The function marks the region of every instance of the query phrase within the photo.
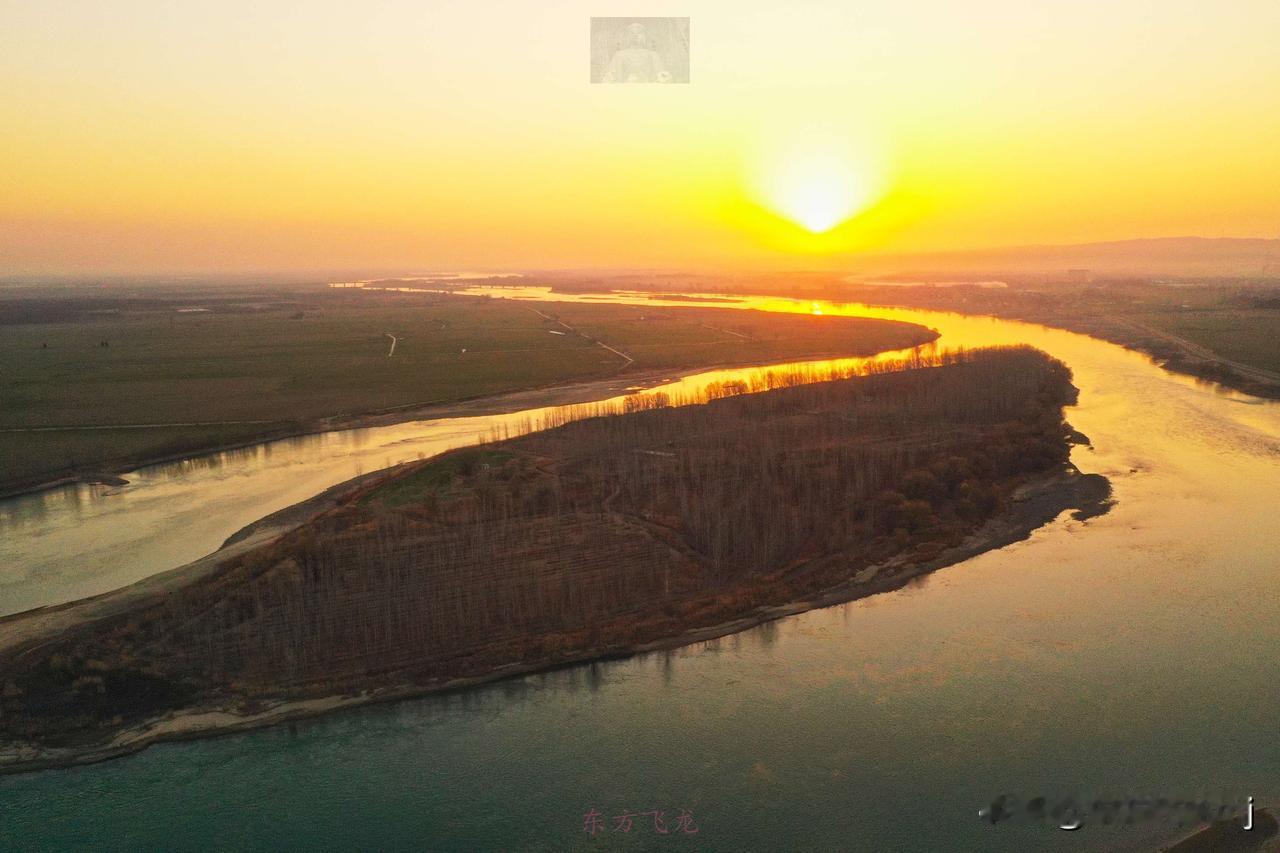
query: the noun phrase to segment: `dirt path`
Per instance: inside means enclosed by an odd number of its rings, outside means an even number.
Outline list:
[[[1150,335],[1176,345],[1189,355],[1202,360],[1226,366],[1250,378],[1271,382],[1280,382],[1280,373],[1228,359],[1199,344],[1186,338],[1131,318],[1116,318],[1118,322],[1127,325],[1137,332]]]
[[[734,336],[746,340],[756,340],[749,335],[739,332],[703,323],[701,327],[711,330]]]
[[[626,353],[621,351],[585,334],[580,330],[555,317],[549,315],[540,310],[525,305],[525,307],[548,322],[554,322],[567,332],[590,342],[621,357],[625,361],[618,367],[621,371],[636,361]]]

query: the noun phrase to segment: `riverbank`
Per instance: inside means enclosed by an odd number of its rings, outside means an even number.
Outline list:
[[[1229,359],[1178,335],[1155,328],[1149,324],[1133,318],[1114,318],[1097,336],[1147,354],[1164,369],[1212,382],[1255,396],[1280,400],[1280,375],[1275,372]]]
[[[1164,370],[1263,398],[1280,399],[1280,375],[1271,356],[1273,336],[1280,310],[1260,307],[1268,302],[1266,296],[1238,297],[1214,287],[1165,287],[1124,281],[1081,286],[1061,285],[1045,289],[1020,286],[994,289],[971,287],[882,287],[847,284],[841,288],[841,298],[871,306],[946,311],[1042,325],[1086,335],[1147,355]],[[1193,340],[1177,331],[1179,325],[1203,322],[1210,331]],[[1235,344],[1232,357],[1216,351],[1216,344]],[[1234,321],[1216,319],[1228,314]]]
[[[845,350],[800,355],[788,360],[762,364],[750,360],[718,362],[670,369],[640,369],[621,372],[602,379],[557,383],[491,395],[480,395],[452,400],[429,401],[362,413],[339,413],[291,429],[268,431],[249,439],[208,446],[194,451],[133,457],[50,479],[0,487],[0,500],[75,484],[120,486],[129,483],[124,476],[141,468],[178,462],[257,446],[269,442],[314,436],[336,431],[353,430],[448,418],[507,414],[533,408],[583,404],[652,388],[697,373],[757,366],[762,370],[799,361],[815,361],[863,357],[868,354],[850,354]]]
[[[96,704],[93,690],[168,695],[195,676],[156,680],[163,672],[222,672],[189,700],[173,699],[153,714],[127,704],[114,725],[65,729],[72,737],[40,737],[5,749],[0,763],[11,772],[110,758],[157,742],[255,727],[350,706],[463,687],[523,673],[680,646],[736,632],[781,617],[902,587],[939,568],[1021,539],[1070,508],[1082,519],[1107,509],[1106,479],[1059,466],[1013,479],[995,514],[976,526],[964,522],[982,493],[979,481],[966,480],[952,498],[926,471],[964,478],[966,447],[1039,453],[1041,430],[1063,442],[1063,428],[1036,416],[1017,429],[964,426],[967,416],[986,424],[991,401],[1019,412],[1037,386],[1037,406],[1060,407],[1066,393],[1060,379],[1036,378],[1040,355],[1011,353],[968,364],[748,395],[689,409],[656,410],[562,428],[482,449],[360,477],[245,528],[211,557],[108,595],[0,619],[0,648],[11,727],[23,695],[80,713]],[[916,458],[901,487],[931,502],[883,492],[868,504],[831,516],[833,543],[814,552],[805,543],[819,532],[781,521],[762,533],[730,517],[740,547],[777,548],[779,535],[804,535],[800,549],[725,587],[723,557],[711,558],[695,529],[619,495],[618,477],[593,467],[547,468],[549,458],[594,447],[595,459],[635,461],[646,471],[666,470],[678,452],[724,473],[726,457],[766,458],[780,428],[788,430],[779,447],[801,463],[795,478],[776,481],[777,461],[749,475],[766,506],[776,505],[768,494],[814,482],[814,463],[827,473],[813,488],[814,509],[801,494],[791,504],[811,521],[822,521],[817,506],[831,506],[832,477],[860,458],[866,475],[889,459]],[[436,511],[467,527],[465,508],[503,483],[528,498],[534,514],[516,528],[494,516],[474,549],[545,538],[544,550],[471,554],[439,533],[429,534],[425,551],[409,549],[408,576],[400,576],[400,550],[359,562]],[[267,668],[232,677],[217,655],[191,660],[193,649],[221,647],[221,619],[256,599],[269,623],[233,629],[251,642],[293,642],[288,613],[306,613],[306,625],[333,625],[323,633],[343,662],[338,668],[304,644],[290,653],[237,651],[234,659]],[[683,436],[689,448],[618,455],[610,435],[632,444],[640,431]],[[559,527],[547,527],[547,492],[544,481],[550,471],[578,494]],[[924,404],[948,413],[946,432],[885,433],[908,408],[926,425]],[[507,624],[547,567],[528,573],[549,558],[551,572],[532,622]],[[429,626],[438,620],[447,642],[433,639],[425,658],[397,625]],[[433,578],[421,615],[404,624],[396,608],[414,604],[421,576]],[[390,637],[399,659],[344,634],[352,629]],[[621,596],[614,605],[590,604],[603,557],[608,561],[604,591]],[[567,588],[579,603],[564,612],[546,596]],[[49,693],[48,678],[65,671],[71,694]],[[351,555],[326,568],[332,535],[352,542],[331,553]],[[373,592],[383,574],[416,585]],[[496,637],[485,624],[494,603],[505,631]],[[999,391],[1001,375],[1022,383],[1023,392]],[[463,604],[478,582],[488,603]],[[737,423],[729,435],[692,426]],[[826,462],[844,435],[858,441]],[[451,481],[453,486],[436,498],[425,492]],[[454,599],[467,619],[453,626]],[[337,650],[365,647],[359,660]],[[1004,454],[980,464],[1007,465]],[[494,576],[474,571],[506,565]],[[41,711],[38,727],[53,722]]]
[[[1262,398],[1280,399],[1280,373],[1229,359],[1183,337],[1158,329],[1136,316],[1095,314],[1073,315],[1055,311],[1012,311],[1008,312],[992,312],[990,316],[1040,324],[1086,335],[1144,354],[1164,370]]]
[[[723,361],[665,369],[632,369],[595,380],[551,383],[511,392],[420,402],[362,412],[336,414],[282,428],[265,429],[253,436],[169,453],[133,455],[51,478],[0,482],[0,500],[75,484],[128,484],[121,476],[142,468],[252,447],[266,442],[317,435],[333,431],[384,426],[449,417],[502,414],[540,406],[584,403],[626,392],[629,387],[652,388],[678,375],[758,364],[754,359]],[[1225,359],[1198,345],[1129,318],[1092,313],[1077,314],[997,305],[968,306],[974,315],[1038,324],[1086,335],[1145,354],[1163,369],[1263,398],[1280,399],[1280,377],[1269,371]],[[889,308],[930,308],[944,311],[957,310],[961,307],[938,302],[939,294],[915,300],[902,300],[902,288],[894,288],[896,300],[878,299],[875,293],[851,292],[850,299],[864,300],[867,305]],[[796,355],[792,361],[860,357],[868,353],[834,350]],[[689,302],[734,301],[736,297],[708,297],[656,293],[651,298],[678,299]]]
[[[497,681],[605,659],[617,659],[677,648],[735,634],[778,619],[903,588],[933,572],[1023,540],[1066,512],[1081,521],[1107,512],[1111,487],[1101,475],[1081,473],[1072,466],[1033,480],[1020,488],[1008,510],[962,542],[928,561],[914,562],[899,558],[863,569],[851,580],[790,603],[759,608],[734,619],[654,641],[622,645],[608,645],[565,656],[548,655],[539,660],[497,667],[483,674],[428,683],[408,683],[344,694],[264,703],[256,708],[243,702],[215,703],[161,716],[121,730],[106,743],[83,747],[53,748],[8,745],[0,747],[0,774],[23,773],[99,762],[136,753],[158,743],[226,735],[361,707],[474,687]],[[49,636],[122,612],[144,600],[157,600],[255,547],[268,545],[360,487],[367,478],[359,478],[280,514],[274,523],[265,518],[230,538],[226,547],[210,557],[102,597],[0,618],[0,655],[37,650]]]
[[[775,363],[832,356],[861,356],[923,344],[937,336],[925,328],[864,318],[779,317],[758,312],[735,315],[733,330],[714,328],[724,312],[708,307],[642,308],[610,304],[559,306],[540,312],[521,302],[464,295],[339,292],[326,288],[320,293],[280,295],[250,312],[211,294],[187,293],[183,299],[205,301],[210,311],[186,315],[152,303],[116,314],[94,314],[92,299],[69,299],[47,322],[6,324],[0,351],[16,367],[0,419],[0,497],[127,473],[138,468],[336,428],[430,416],[431,407],[563,385],[699,369],[702,365]],[[398,341],[389,354],[387,334]],[[87,336],[100,346],[82,347]]]

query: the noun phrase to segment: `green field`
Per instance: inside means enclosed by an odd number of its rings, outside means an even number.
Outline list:
[[[1142,321],[1154,327],[1189,340],[1227,359],[1280,373],[1280,309],[1243,309],[1225,308],[1204,310],[1192,309],[1178,311],[1144,312],[1138,315]]]
[[[930,337],[918,327],[868,320],[775,315],[704,308],[683,309],[541,303],[419,294],[320,291],[281,293],[277,299],[220,295],[118,303],[47,301],[28,307],[11,297],[0,305],[0,431],[0,469],[0,491],[53,478],[313,428],[316,420],[468,398],[618,374],[713,364],[763,362],[828,353],[859,354],[912,345]],[[633,362],[596,344],[596,340],[628,355]],[[13,432],[36,427],[60,427],[57,431]],[[398,338],[393,357],[387,333]]]

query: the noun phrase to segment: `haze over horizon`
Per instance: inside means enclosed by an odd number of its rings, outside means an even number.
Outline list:
[[[0,138],[0,275],[322,269],[642,267],[756,269],[843,269],[870,257],[1178,236],[1280,238],[1280,55],[1274,49],[1280,6],[1257,0],[1216,7],[1188,0],[1122,8],[1102,2],[1028,4],[1000,2],[804,6],[653,2],[642,13],[690,17],[691,83],[677,86],[606,86],[587,83],[589,16],[634,13],[635,8],[577,2],[513,8],[485,2],[435,8],[394,0],[351,7],[327,0],[293,8],[242,3],[22,3],[0,0],[0,108],[11,126]],[[851,217],[816,235],[798,224],[840,217]]]

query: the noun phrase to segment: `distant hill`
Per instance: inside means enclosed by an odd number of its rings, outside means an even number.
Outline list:
[[[1028,246],[944,252],[866,256],[851,259],[850,270],[857,273],[922,272],[1007,273],[1065,273],[1069,270],[1088,270],[1091,274],[1120,275],[1266,277],[1280,278],[1280,239],[1173,237],[1064,245]]]

